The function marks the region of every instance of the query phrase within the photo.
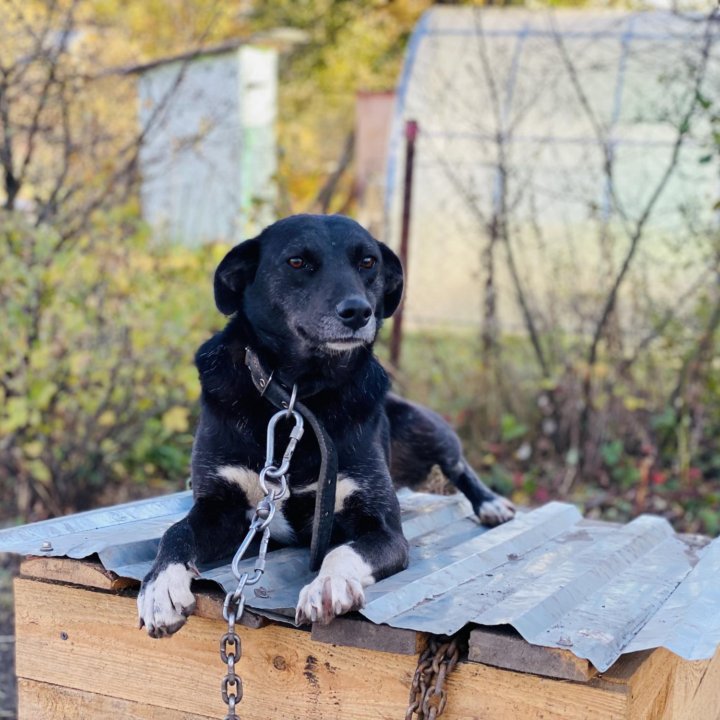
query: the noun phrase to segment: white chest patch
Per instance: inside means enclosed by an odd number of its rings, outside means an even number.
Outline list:
[[[341,473],[337,477],[334,512],[337,513],[343,510],[346,499],[359,489],[358,483],[352,478]],[[314,482],[304,487],[295,490],[296,495],[307,493],[317,493],[318,483]]]
[[[220,466],[216,471],[218,476],[233,484],[238,485],[244,492],[251,507],[247,513],[247,519],[251,520],[254,514],[254,510],[258,503],[264,498],[265,494],[260,485],[258,474],[242,466],[228,466]],[[289,489],[287,494],[277,502],[275,515],[269,525],[271,537],[275,540],[284,544],[292,544],[296,541],[295,533],[283,514],[283,507],[290,493]]]

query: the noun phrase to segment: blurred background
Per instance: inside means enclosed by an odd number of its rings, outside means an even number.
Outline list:
[[[720,362],[716,354],[720,321],[720,25],[708,2],[433,3],[422,0],[0,0],[0,526],[29,521],[185,488],[199,389],[192,358],[198,345],[224,324],[212,300],[212,272],[227,249],[275,219],[297,212],[343,212],[356,218],[398,251],[404,233],[408,284],[401,331],[386,327],[378,349],[400,392],[443,413],[461,433],[471,462],[489,483],[523,505],[567,497],[591,516],[622,521],[642,512],[661,513],[681,532],[720,533]],[[11,665],[12,639],[7,573],[0,571],[0,667]],[[10,676],[0,684],[0,717],[14,717]]]
[[[0,353],[0,523],[24,522],[184,487],[199,392],[193,350],[224,322],[212,303],[211,272],[227,249],[279,217],[298,212],[345,212],[397,250],[400,245],[407,171],[412,173],[412,198],[406,209],[408,285],[401,333],[390,357],[387,330],[378,348],[402,392],[443,412],[462,433],[473,464],[499,489],[523,504],[568,496],[592,513],[619,520],[647,510],[667,516],[679,530],[719,532],[720,363],[715,353],[720,312],[720,150],[719,25],[706,7],[569,4],[565,7],[328,0],[271,3],[226,1],[6,0],[0,4]],[[408,120],[418,127],[409,157]]]

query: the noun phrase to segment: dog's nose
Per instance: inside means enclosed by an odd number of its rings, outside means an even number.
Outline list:
[[[337,314],[344,324],[354,330],[358,330],[367,324],[372,314],[372,309],[368,302],[363,298],[359,296],[352,296],[340,302],[336,307]]]

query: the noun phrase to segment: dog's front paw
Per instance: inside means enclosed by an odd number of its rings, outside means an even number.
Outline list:
[[[187,617],[195,610],[195,599],[190,589],[192,578],[198,573],[181,563],[173,563],[160,570],[156,575],[150,574],[144,581],[137,599],[140,629],[145,626],[149,635],[155,638],[166,637],[178,631],[185,624]]]
[[[476,512],[482,524],[490,527],[494,527],[513,519],[516,513],[516,509],[513,503],[501,496],[497,496],[494,498],[481,503]]]
[[[322,572],[316,579],[301,590],[296,611],[296,624],[301,625],[313,622],[328,624],[334,617],[364,606],[365,599],[363,586],[359,579],[352,577],[345,577],[338,575],[323,575]]]

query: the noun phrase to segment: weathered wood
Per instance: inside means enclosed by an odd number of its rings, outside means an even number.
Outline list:
[[[718,720],[720,716],[720,650],[718,650],[712,660],[708,661],[682,662],[678,657],[677,670],[671,680],[671,690],[665,713],[661,716],[662,720],[669,720],[682,717],[697,720]],[[652,720],[652,715],[647,715],[641,720]]]
[[[720,720],[720,651],[710,660],[693,662],[684,660],[667,650],[661,648],[656,650],[633,653],[623,657],[606,673],[597,678],[597,686],[622,688],[628,697],[629,717],[634,720]]]
[[[427,641],[426,634],[414,631],[395,628],[384,625],[376,625],[362,618],[350,617],[338,617],[329,625],[313,624],[311,636],[314,641],[333,644],[339,646],[360,648],[385,652],[416,655],[424,649]]]
[[[193,616],[182,631],[168,640],[154,640],[136,628],[135,599],[20,578],[15,583],[17,622],[17,672],[19,677],[136,702],[148,703],[191,714],[222,717],[225,709],[219,695],[220,680],[226,671],[219,657],[219,639],[225,628],[219,622]],[[272,625],[255,630],[239,627],[244,654],[237,667],[245,688],[241,715],[245,720],[274,718],[327,720],[346,717],[356,720],[392,719],[404,716],[410,683],[416,664],[416,657],[332,646],[313,642],[308,632]],[[94,715],[92,720],[116,720],[116,715]],[[37,717],[20,715],[23,720]]]
[[[507,669],[550,677],[583,682],[597,674],[595,669],[587,660],[579,658],[566,650],[542,647],[529,644],[513,629],[485,628],[474,628],[470,633],[468,655],[468,660]]]
[[[151,704],[151,692],[143,704],[112,697],[21,678],[18,682],[19,717],[41,720],[66,720],[114,718],[118,720],[207,720],[211,715],[199,715],[167,709]]]
[[[175,720],[222,717],[224,708],[217,691],[224,669],[218,655],[219,636],[224,632],[223,622],[193,616],[182,631],[168,640],[154,640],[135,628],[135,598],[20,578],[15,587],[17,614],[17,668],[21,684],[21,719],[63,720],[73,717],[113,720],[117,718]],[[443,719],[604,720],[717,720],[720,703],[720,656],[707,663],[685,663],[664,650],[630,656],[609,672],[583,683],[561,681],[472,662],[460,663],[448,680],[448,704]],[[240,628],[244,654],[238,665],[245,689],[241,715],[245,720],[276,718],[329,720],[344,717],[363,720],[404,717],[416,656],[315,643],[308,632],[272,625],[256,630]],[[76,690],[92,710],[69,715],[66,701]],[[47,697],[29,702],[37,684],[45,685]]]
[[[69,558],[41,557],[30,556],[21,562],[20,571],[21,576],[38,580],[70,584],[107,591],[116,591],[140,586],[139,580],[121,577],[105,569],[98,560],[74,560]],[[220,590],[207,589],[194,590],[196,601],[195,615],[220,621],[223,617],[222,612],[224,595]],[[257,629],[268,623],[265,618],[246,609],[238,624]]]
[[[127,578],[118,577],[115,573],[104,569],[100,562],[88,560],[76,560],[60,557],[39,557],[31,556],[21,561],[20,572],[22,576],[106,590],[117,590],[138,585],[137,581]]]
[[[478,663],[459,663],[448,679],[447,686],[448,700],[443,720],[467,719],[488,720],[629,720],[627,695],[622,688],[597,687],[594,680],[584,683],[567,682],[498,668]],[[690,720],[678,716],[677,720]]]

